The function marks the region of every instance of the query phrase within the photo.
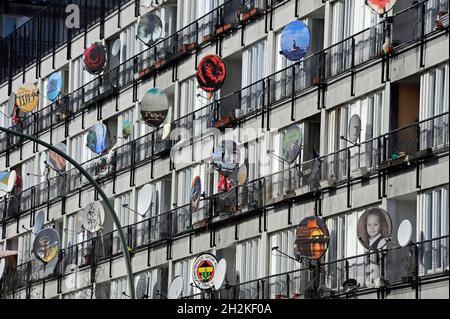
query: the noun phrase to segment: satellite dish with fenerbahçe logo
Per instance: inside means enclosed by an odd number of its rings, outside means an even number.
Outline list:
[[[219,90],[222,86],[226,78],[226,67],[224,62],[219,56],[215,55],[207,55],[200,61],[197,67],[197,73],[196,75],[199,87],[203,90],[207,92],[213,92]]]
[[[89,129],[87,133],[87,146],[93,153],[101,154],[107,150],[109,146],[110,142],[110,136],[108,127],[102,123],[97,123]]]
[[[144,95],[141,102],[139,107],[141,116],[144,122],[152,126],[157,127],[162,124],[167,116],[169,109],[169,103],[168,98],[165,91],[161,90],[157,88],[150,88]]]
[[[100,43],[93,43],[90,47],[86,48],[83,55],[84,67],[87,72],[93,75],[98,75],[103,71],[106,64],[106,50],[104,46]]]
[[[375,14],[382,15],[392,10],[396,2],[396,0],[366,0],[365,2],[366,4]]]
[[[50,76],[47,81],[46,91],[47,97],[50,101],[54,102],[58,97],[60,94],[62,87],[62,75],[61,71],[57,71],[59,72],[56,72],[51,75]]]
[[[16,105],[18,109],[25,113],[32,112],[37,106],[39,102],[39,92],[37,88],[34,84],[28,84],[22,84],[18,89],[16,93]]]
[[[285,56],[288,60],[293,61],[298,61],[302,59],[306,54],[309,49],[310,45],[310,33],[308,28],[305,23],[299,20],[295,20],[286,25],[281,34],[280,39],[281,54]]]
[[[218,262],[215,256],[209,253],[205,253],[200,255],[193,261],[192,268],[192,278],[194,283],[199,289],[203,290],[207,290],[213,288],[214,284],[213,280]]]

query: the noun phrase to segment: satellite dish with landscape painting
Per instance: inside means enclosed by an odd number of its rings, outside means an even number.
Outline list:
[[[302,143],[302,136],[301,131],[298,125],[293,125],[286,129],[283,135],[282,146],[282,156],[283,160],[289,163],[293,163],[298,156],[300,152]]]
[[[308,28],[305,23],[299,20],[294,20],[285,26],[281,34],[280,39],[281,54],[285,56],[288,60],[293,61],[298,61],[302,59],[306,54],[309,49],[310,45],[310,33]]]
[[[161,38],[162,30],[162,22],[159,16],[153,13],[147,13],[142,16],[138,25],[137,30],[137,38],[142,42],[148,46],[152,46],[155,43]]]
[[[168,289],[168,294],[167,299],[179,299],[182,295],[184,283],[183,278],[180,276],[176,276],[171,282]]]
[[[48,78],[47,83],[46,89],[47,99],[48,99],[53,102],[56,101],[59,96],[61,92],[63,82],[62,78],[62,74],[61,71],[59,71],[54,73]]]
[[[329,231],[327,226],[323,219],[317,216],[311,216],[303,219],[299,224],[296,229],[294,253],[297,259],[307,258],[317,260],[321,258],[327,249],[329,244],[330,238]]]
[[[139,110],[141,115],[144,122],[154,127],[157,127],[162,124],[165,120],[168,114],[169,108],[169,101],[165,91],[157,88],[151,88],[145,93],[143,98],[139,105]]]

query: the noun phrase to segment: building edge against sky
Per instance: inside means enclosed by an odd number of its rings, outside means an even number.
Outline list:
[[[147,282],[145,294],[150,298],[164,298],[174,277],[183,277],[182,297],[199,298],[365,298],[448,298],[449,170],[448,97],[449,93],[448,0],[397,1],[387,20],[372,13],[362,0],[308,1],[247,1],[248,9],[239,11],[240,1],[162,1],[157,5],[136,7],[136,1],[112,1],[102,8],[101,1],[92,0],[82,12],[81,28],[67,31],[65,5],[51,5],[15,32],[0,40],[0,110],[7,114],[10,92],[16,92],[23,83],[35,83],[39,91],[39,106],[30,114],[24,114],[19,125],[0,112],[0,124],[37,136],[47,142],[65,144],[67,152],[94,175],[113,202],[128,239],[136,285],[141,277]],[[60,173],[42,165],[43,147],[0,134],[0,171],[15,170],[21,178],[12,191],[0,197],[0,257],[6,260],[6,268],[0,282],[0,298],[128,298],[123,254],[111,217],[105,214],[103,225],[91,233],[81,227],[84,208],[99,197],[69,164]],[[297,263],[277,251],[294,256],[297,224],[316,214],[324,219],[329,231],[329,246],[318,267],[315,263]],[[248,167],[245,181],[226,193],[219,191],[220,174],[210,166],[216,136],[223,136],[239,145],[240,161]],[[388,211],[393,235],[382,252],[370,252],[357,240],[361,231],[358,223],[365,210],[375,207]],[[192,285],[192,263],[197,255],[208,252],[227,261],[225,285],[211,296]],[[43,267],[33,254],[33,227],[42,210],[45,228],[53,226],[59,234],[62,247],[54,267]],[[280,52],[280,31],[298,16],[310,30],[310,48],[301,62],[290,62]],[[197,63],[207,54],[219,54],[226,65],[226,80],[212,99],[197,88]],[[154,86],[165,91],[170,108],[168,119],[156,130],[140,120],[139,107],[145,93]],[[148,48],[136,36],[139,21],[146,12],[154,12],[162,21],[161,40]],[[95,42],[105,45],[107,56],[106,70],[94,76],[83,69],[83,50]],[[111,141],[105,154],[99,155],[87,148],[87,130],[100,121],[109,129]],[[283,161],[283,137],[294,124],[302,134],[302,146],[293,164]],[[55,103],[44,97],[50,76],[60,70],[62,77],[62,94]],[[399,247],[398,229],[405,218],[411,222],[411,244]],[[200,177],[201,195],[193,210],[190,191],[196,176]],[[358,114],[360,130],[353,144],[350,122]],[[358,286],[352,290],[343,284],[354,278]],[[118,53],[112,54],[117,39],[121,41]],[[389,43],[394,51],[385,55]]]

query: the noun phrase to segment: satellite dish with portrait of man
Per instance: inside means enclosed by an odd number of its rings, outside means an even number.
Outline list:
[[[384,209],[377,207],[373,207],[365,210],[359,219],[357,227],[357,232],[358,238],[362,245],[367,249],[376,251],[382,249],[386,245],[390,238],[392,231],[392,223],[391,219],[389,215]]]

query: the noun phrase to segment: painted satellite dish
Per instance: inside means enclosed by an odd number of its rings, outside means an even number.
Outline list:
[[[66,166],[66,160],[61,156],[55,152],[51,150],[50,149],[48,156],[48,165],[54,170],[58,172],[60,172],[64,170]],[[65,153],[67,153],[67,149],[65,144],[61,143],[55,144],[55,148]]]
[[[300,222],[296,229],[295,245],[294,249],[294,253],[298,259],[304,257],[317,260],[320,259],[325,252],[327,250],[330,238],[328,229],[323,219],[315,216],[310,216],[312,217],[307,217]]]
[[[183,278],[180,276],[176,276],[172,281],[169,286],[168,291],[168,299],[178,299],[181,297],[183,289],[184,281],[183,283]]]
[[[133,129],[131,122],[128,120],[124,120],[122,123],[122,135],[124,139],[128,139],[132,133],[132,129]]]
[[[224,62],[219,56],[215,55],[207,55],[200,61],[197,67],[197,73],[196,75],[199,87],[203,90],[207,92],[213,92],[219,90],[223,84],[226,78],[226,67]]]
[[[360,138],[361,130],[361,120],[359,116],[360,115],[354,114],[350,119],[349,123],[348,132],[348,139],[353,143],[357,143]]]
[[[387,243],[391,235],[392,231],[392,223],[391,219],[389,215],[384,209],[376,207],[372,207],[365,210],[359,219],[357,227],[357,232],[358,238],[362,245],[366,248],[370,250],[378,250],[383,248]]]
[[[239,185],[242,185],[246,183],[247,182],[248,174],[248,169],[246,164],[242,164],[239,168],[238,173],[238,177],[237,175]]]
[[[148,277],[147,273],[142,273],[141,275],[140,273],[139,279],[136,286],[136,298],[139,299],[144,299],[148,297]]]
[[[23,112],[27,113],[28,112],[32,112],[37,106],[39,102],[39,92],[37,88],[34,84],[22,84],[19,88],[16,93],[16,103],[17,108]]]
[[[240,151],[238,146],[235,142],[230,140],[225,140],[221,144],[213,154],[212,157],[212,167],[220,171],[224,174],[230,174],[236,171],[239,165],[240,157]]]
[[[50,228],[45,228],[40,231],[36,236],[33,245],[33,250],[34,254],[38,259],[44,263],[47,263],[53,260],[58,254],[60,247],[60,240],[59,235],[55,229],[48,227]]]
[[[5,172],[0,172],[0,190],[7,193],[10,193],[13,189],[16,184],[17,179],[17,175],[14,169],[13,171]]]
[[[291,163],[295,161],[298,156],[301,149],[302,137],[300,128],[296,125],[293,125],[287,128],[283,136],[282,145],[282,157],[286,162]]]
[[[366,0],[365,2],[366,4],[375,14],[382,15],[392,10],[396,2],[396,0]]]
[[[87,135],[87,145],[89,149],[95,153],[100,154],[104,153],[108,149],[110,142],[110,136],[108,128],[105,124],[101,123],[97,123],[88,130]]]
[[[104,46],[100,43],[94,43],[89,47],[85,49],[83,57],[84,64],[85,70],[91,74],[95,75],[99,74],[104,70],[106,63],[106,51]]]
[[[63,80],[62,79],[62,73],[59,71],[54,73],[48,78],[46,90],[47,97],[50,101],[54,102],[58,97],[60,94],[62,87]]]
[[[156,41],[160,39],[162,32],[162,23],[160,18],[156,14],[152,13],[148,13],[142,16],[138,25],[137,32],[137,38],[142,42],[148,46],[153,45]]]
[[[102,226],[105,219],[105,214],[103,206],[100,202],[97,201],[89,203],[84,209],[83,212],[83,228],[92,233],[93,233],[101,229]]]
[[[157,127],[163,123],[167,116],[169,109],[169,103],[168,98],[165,92],[157,88],[150,88],[145,94],[140,104],[140,112],[143,120],[148,124],[152,126]]]
[[[298,61],[302,59],[306,54],[309,49],[310,45],[310,33],[308,28],[304,22],[297,20],[295,20],[286,25],[281,34],[280,41],[281,52],[288,60],[293,61]]]
[[[218,262],[215,256],[209,253],[205,253],[198,256],[194,261],[192,265],[192,278],[195,285],[200,289],[205,290],[213,288],[214,284],[213,280]]]
[[[201,194],[201,180],[199,176],[196,176],[192,182],[190,194],[191,206],[191,211],[193,212],[197,212],[200,200]]]

